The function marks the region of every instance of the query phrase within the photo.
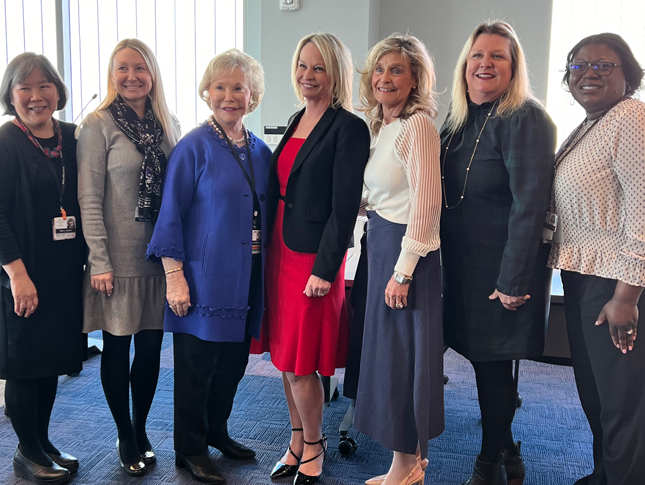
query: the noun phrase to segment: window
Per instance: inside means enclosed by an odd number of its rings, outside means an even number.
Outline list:
[[[44,54],[56,66],[58,61],[56,35],[56,24],[46,19],[55,19],[55,0],[25,0],[19,1],[5,0],[0,6],[0,28],[3,32],[0,36],[0,80],[4,73],[7,65],[17,54],[28,51]],[[11,116],[0,116],[0,123],[8,122]]]
[[[571,48],[586,36],[606,32],[612,32],[621,35],[629,45],[641,66],[645,68],[645,3],[641,0],[616,0],[612,2],[605,0],[553,0],[553,13],[550,54],[547,100],[548,111],[558,128],[558,146],[576,128],[585,117],[585,112],[574,100],[561,84],[567,54]]]
[[[64,68],[60,69],[70,92],[65,119],[74,120],[95,93],[98,98],[91,102],[84,114],[91,112],[106,94],[108,80],[107,67],[112,49],[122,39],[135,36],[148,44],[155,53],[160,67],[166,98],[170,108],[179,118],[184,133],[206,118],[210,112],[207,105],[198,97],[197,86],[209,60],[217,54],[232,47],[243,48],[243,0],[59,0],[62,7],[56,15],[56,0],[4,0],[3,23],[4,32],[0,41],[5,43],[6,62],[25,50],[43,53],[55,64],[60,60]],[[41,23],[31,23],[35,12],[40,12]],[[61,27],[61,35],[56,36],[56,23]],[[64,58],[59,60],[56,52],[61,52]]]

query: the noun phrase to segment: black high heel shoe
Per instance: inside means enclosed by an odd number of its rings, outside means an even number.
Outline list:
[[[321,475],[313,476],[307,475],[303,473],[298,470],[294,480],[293,485],[309,485],[318,481]],[[327,443],[326,437],[323,433],[320,440],[314,442],[310,442],[304,441],[305,444],[310,445],[320,444],[322,450],[319,454],[314,457],[300,462],[301,465],[305,463],[311,462],[315,460],[322,455],[326,455]]]
[[[274,467],[270,475],[270,479],[277,479],[290,477],[295,475],[298,469],[300,463],[301,457],[298,457],[293,451],[289,444],[288,450],[291,454],[298,462],[296,465],[289,465],[278,461]],[[292,432],[299,431],[303,432],[303,428],[292,428]]]
[[[146,471],[146,467],[145,463],[141,460],[135,463],[128,464],[123,462],[121,455],[119,446],[120,442],[117,438],[116,444],[116,448],[120,466],[124,472],[130,476],[139,476],[143,475]]]

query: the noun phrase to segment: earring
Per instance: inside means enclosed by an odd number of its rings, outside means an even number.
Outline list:
[[[632,91],[632,89],[628,81],[626,84],[626,91],[628,92]]]
[[[569,102],[570,106],[574,106],[575,102],[575,101],[572,95],[570,93],[570,100]]]

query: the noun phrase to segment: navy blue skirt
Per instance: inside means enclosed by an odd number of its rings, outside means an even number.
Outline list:
[[[407,226],[390,222],[372,212],[368,212],[367,240],[368,278],[367,300],[359,381],[354,426],[384,446],[395,451],[414,455],[419,444],[422,457],[427,457],[428,440],[440,435],[444,428],[443,374],[443,348],[440,259],[438,249],[419,259],[408,294],[408,306],[401,310],[393,310],[385,304],[385,289],[391,277],[401,249],[401,242]]]

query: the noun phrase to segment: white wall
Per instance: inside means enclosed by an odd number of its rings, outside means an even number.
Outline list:
[[[409,33],[417,36],[425,42],[434,58],[437,77],[437,90],[444,93],[439,97],[440,111],[437,121],[437,127],[442,124],[446,116],[449,103],[454,68],[459,54],[467,38],[477,25],[486,19],[501,19],[510,23],[516,31],[527,56],[533,89],[539,99],[545,101],[547,84],[552,11],[552,0],[438,0],[434,1],[414,0],[382,0],[380,6],[380,20],[379,33],[381,39],[394,32]]]
[[[328,32],[338,36],[343,43],[351,50],[355,66],[360,66],[370,45],[370,40],[376,41],[378,37],[378,18],[379,0],[301,0],[299,12],[283,12],[279,10],[279,2],[275,0],[247,0],[245,12],[246,16],[245,25],[246,51],[262,63],[265,70],[266,93],[258,114],[252,114],[247,121],[249,128],[257,134],[261,136],[261,127],[268,125],[285,125],[290,115],[297,110],[296,105],[298,101],[294,94],[291,84],[291,64],[294,51],[299,40],[306,35],[313,32]],[[356,100],[358,75],[355,74],[354,83]]]
[[[355,66],[361,66],[368,49],[379,40],[394,32],[410,33],[419,37],[427,44],[435,59],[439,91],[445,91],[439,96],[440,110],[437,126],[443,122],[449,102],[452,74],[458,54],[471,31],[482,21],[491,18],[501,18],[511,23],[517,31],[527,55],[532,76],[532,85],[538,97],[544,101],[546,97],[547,76],[552,8],[552,0],[304,0],[300,0],[301,9],[297,12],[280,12],[277,0],[246,0],[245,25],[246,51],[262,63],[265,69],[267,92],[258,113],[251,115],[247,123],[256,134],[261,135],[261,127],[267,125],[284,125],[295,109],[296,100],[290,82],[290,69],[293,52],[299,39],[310,32],[325,31],[336,35],[351,49]],[[358,77],[356,73],[354,83],[356,88]]]

